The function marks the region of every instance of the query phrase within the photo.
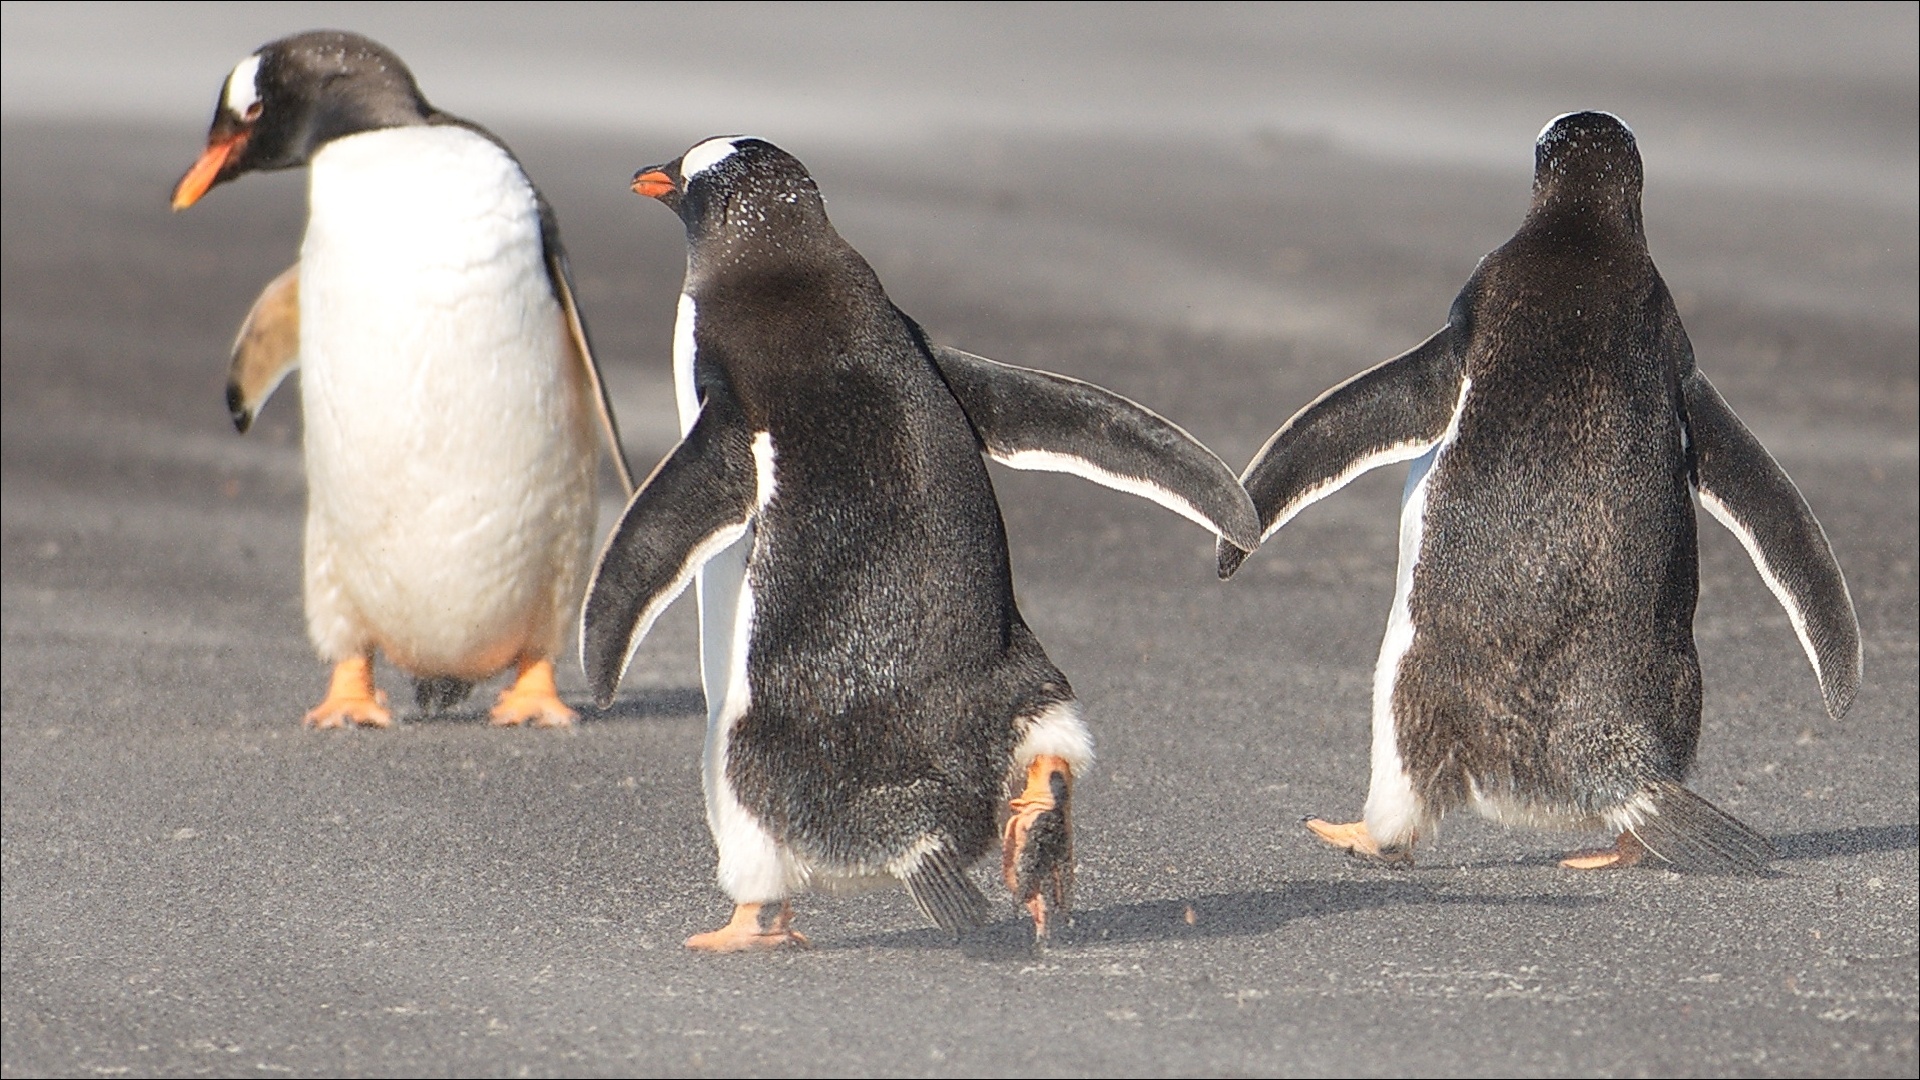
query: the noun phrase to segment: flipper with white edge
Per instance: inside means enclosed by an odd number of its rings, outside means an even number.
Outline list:
[[[582,616],[580,651],[590,685],[600,706],[609,706],[632,653],[662,611],[682,592],[704,562],[745,533],[755,511],[758,488],[751,434],[728,393],[711,390],[697,422],[678,446],[655,468],[626,507],[596,566]]]
[[[1444,436],[1459,405],[1463,363],[1456,351],[1454,334],[1449,326],[1407,353],[1373,367],[1336,386],[1300,410],[1276,431],[1240,477],[1260,518],[1258,541],[1264,541],[1305,507],[1336,492],[1358,476],[1377,467],[1422,456]],[[1219,577],[1230,578],[1254,545],[1220,544],[1218,548]]]
[[[1697,369],[1684,378],[1682,386],[1695,461],[1696,486],[1702,505],[1739,538],[1761,575],[1785,609],[1820,682],[1826,709],[1835,720],[1845,715],[1853,700],[1862,676],[1862,650],[1857,618],[1847,585],[1822,528],[1797,487]]]
[[[1255,545],[1257,529],[1251,502],[1226,464],[1183,429],[1141,405],[1099,386],[1056,374],[1004,364],[942,345],[929,348],[945,381],[966,414],[989,458],[1016,469],[1070,473],[1110,488],[1145,498],[1200,524],[1231,544]]]

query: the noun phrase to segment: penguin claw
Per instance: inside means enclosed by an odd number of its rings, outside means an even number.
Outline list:
[[[688,950],[711,952],[736,952],[772,950],[784,947],[811,948],[811,942],[801,933],[791,928],[792,910],[789,902],[782,902],[770,925],[762,929],[760,920],[763,904],[738,904],[728,924],[716,930],[689,937],[684,944]]]
[[[390,727],[392,721],[385,694],[373,686],[371,657],[355,656],[338,662],[333,671],[327,696],[323,701],[305,714],[304,725],[319,730],[338,729],[353,725],[383,728]]]
[[[1309,815],[1301,820],[1306,827],[1325,843],[1355,856],[1378,862],[1411,864],[1412,860],[1411,844],[1383,848],[1372,836],[1364,821],[1339,824],[1328,822],[1316,816]]]
[[[1003,830],[1003,876],[1016,901],[1024,905],[1034,921],[1036,942],[1046,942],[1055,922],[1070,906],[1073,872],[1070,808],[1072,770],[1064,758],[1042,755],[1029,762],[1025,790],[1009,804],[1013,813]]]
[[[503,692],[489,714],[494,726],[516,726],[529,722],[536,728],[568,728],[574,724],[577,714],[559,699],[551,659],[522,661],[515,683]]]

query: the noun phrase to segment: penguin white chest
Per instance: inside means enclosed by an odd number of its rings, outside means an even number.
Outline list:
[[[307,594],[310,631],[322,651],[336,657],[376,646],[413,672],[484,678],[528,649],[550,651],[582,588],[592,529],[593,447],[587,389],[546,270],[536,195],[505,150],[464,127],[434,126],[372,131],[332,141],[314,156],[301,273],[302,382],[309,495]]]

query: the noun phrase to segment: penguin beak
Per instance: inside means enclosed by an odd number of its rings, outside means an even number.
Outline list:
[[[228,165],[236,161],[244,149],[252,132],[251,125],[236,125],[226,122],[224,116],[210,135],[205,150],[177,184],[172,197],[172,210],[180,211],[194,204],[213,186],[229,176]]]
[[[673,201],[670,197],[676,193],[676,184],[663,165],[643,169],[635,175],[630,188],[637,194],[664,201],[671,205]]]

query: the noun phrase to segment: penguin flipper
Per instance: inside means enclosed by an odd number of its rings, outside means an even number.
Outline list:
[[[1459,406],[1463,372],[1449,325],[1417,347],[1338,384],[1297,412],[1272,435],[1241,476],[1261,521],[1258,541],[1264,541],[1310,504],[1328,496],[1370,469],[1422,456],[1444,437]],[[1218,547],[1219,577],[1229,578],[1256,544]]]
[[[1695,485],[1702,505],[1741,541],[1762,577],[1785,610],[1821,684],[1825,707],[1834,720],[1844,716],[1855,697],[1862,675],[1862,650],[1856,612],[1843,576],[1823,530],[1794,483],[1696,368],[1682,382],[1689,434],[1695,458]]]
[[[905,876],[904,882],[913,901],[920,911],[943,930],[955,933],[981,925],[986,921],[990,912],[989,902],[958,860],[944,848],[924,854],[915,869]]]
[[[1138,403],[1093,384],[1051,373],[1000,363],[948,347],[929,344],[935,363],[970,421],[988,457],[1016,469],[1070,473],[1114,489],[1148,499],[1193,521],[1233,544],[1255,545],[1257,526],[1251,502],[1226,464],[1181,428]]]
[[[1680,869],[1719,874],[1761,874],[1777,855],[1766,837],[1675,781],[1658,781],[1649,789],[1653,812],[1645,815],[1628,830],[1652,854]]]
[[[580,643],[582,663],[599,706],[609,706],[631,656],[661,612],[680,594],[707,560],[745,534],[757,506],[758,486],[751,434],[730,394],[718,387],[709,391],[699,418],[681,442],[650,474],[629,502],[596,564],[583,610]]]
[[[542,199],[543,232],[552,232],[555,236],[546,243],[547,268],[555,296],[563,312],[573,353],[588,384],[602,435],[607,445],[608,453],[621,484],[623,497],[631,498],[636,488],[631,468],[626,458],[609,396],[590,343],[585,325],[574,298],[569,265],[564,249],[557,241],[557,227],[548,228],[551,212]]]
[[[271,281],[262,291],[250,309],[232,346],[225,398],[235,429],[243,434],[249,430],[258,411],[285,377],[298,366],[300,349],[299,284],[300,263],[296,263]]]

